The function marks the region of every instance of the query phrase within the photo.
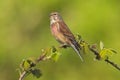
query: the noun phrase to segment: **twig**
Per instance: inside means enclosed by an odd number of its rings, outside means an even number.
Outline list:
[[[26,75],[28,72],[26,71],[22,71],[24,72],[20,75],[19,80],[23,80]]]
[[[95,57],[96,55],[96,60],[99,60],[100,62],[101,58],[101,57],[99,53],[96,49],[89,45],[88,46],[89,50],[93,53],[94,53]],[[41,62],[39,61],[43,61],[48,59],[50,59],[45,56],[48,54],[44,53],[41,55],[41,56],[36,59],[36,63]],[[107,57],[104,61],[108,63],[117,69],[120,70],[120,67],[118,65],[111,61],[110,61]],[[21,75],[20,74],[19,80],[24,80],[25,76],[30,73],[28,72],[30,71],[26,71],[24,70]],[[61,48],[67,48],[65,47],[58,47]]]
[[[39,62],[44,60],[46,56],[46,54],[43,55],[36,59],[38,60],[35,61]]]
[[[23,74],[20,74],[19,80],[24,80],[24,78],[29,72],[24,70],[22,73]],[[46,56],[46,54],[43,55],[36,59],[36,61],[37,63],[44,60]]]
[[[107,59],[105,59],[105,63],[106,62],[110,64],[117,69],[120,70],[120,67],[118,65],[111,61]]]
[[[96,55],[96,59],[98,60],[102,59],[101,58],[99,54],[99,52],[98,52],[91,47],[90,46],[89,44],[88,47],[90,50],[91,51],[95,54],[93,55]],[[109,63],[111,65],[117,69],[120,70],[120,67],[118,65],[111,61],[107,58],[106,60],[105,58],[105,62]]]
[[[101,58],[98,51],[94,50],[89,44],[88,46],[89,50],[93,52],[94,54],[95,56],[96,54],[96,59],[98,60],[102,59]]]

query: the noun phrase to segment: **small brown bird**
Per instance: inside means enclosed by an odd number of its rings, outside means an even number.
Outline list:
[[[82,61],[83,61],[83,60],[80,54],[80,50],[81,48],[77,41],[76,41],[74,36],[70,30],[67,26],[58,12],[52,12],[50,15],[50,26],[52,34],[56,39],[60,44],[61,42],[61,47],[72,47],[77,53]]]

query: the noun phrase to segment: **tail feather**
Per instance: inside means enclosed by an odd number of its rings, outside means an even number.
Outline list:
[[[79,56],[82,62],[83,62],[83,59],[81,55],[80,54],[80,48],[79,50],[80,47],[79,46],[75,44],[71,44],[71,46]]]

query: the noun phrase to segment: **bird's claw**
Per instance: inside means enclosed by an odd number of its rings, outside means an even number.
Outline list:
[[[62,48],[66,48],[69,47],[65,44],[62,44],[58,47]]]

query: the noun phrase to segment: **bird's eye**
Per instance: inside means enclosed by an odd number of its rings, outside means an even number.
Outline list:
[[[54,14],[52,15],[56,15],[58,14]]]

